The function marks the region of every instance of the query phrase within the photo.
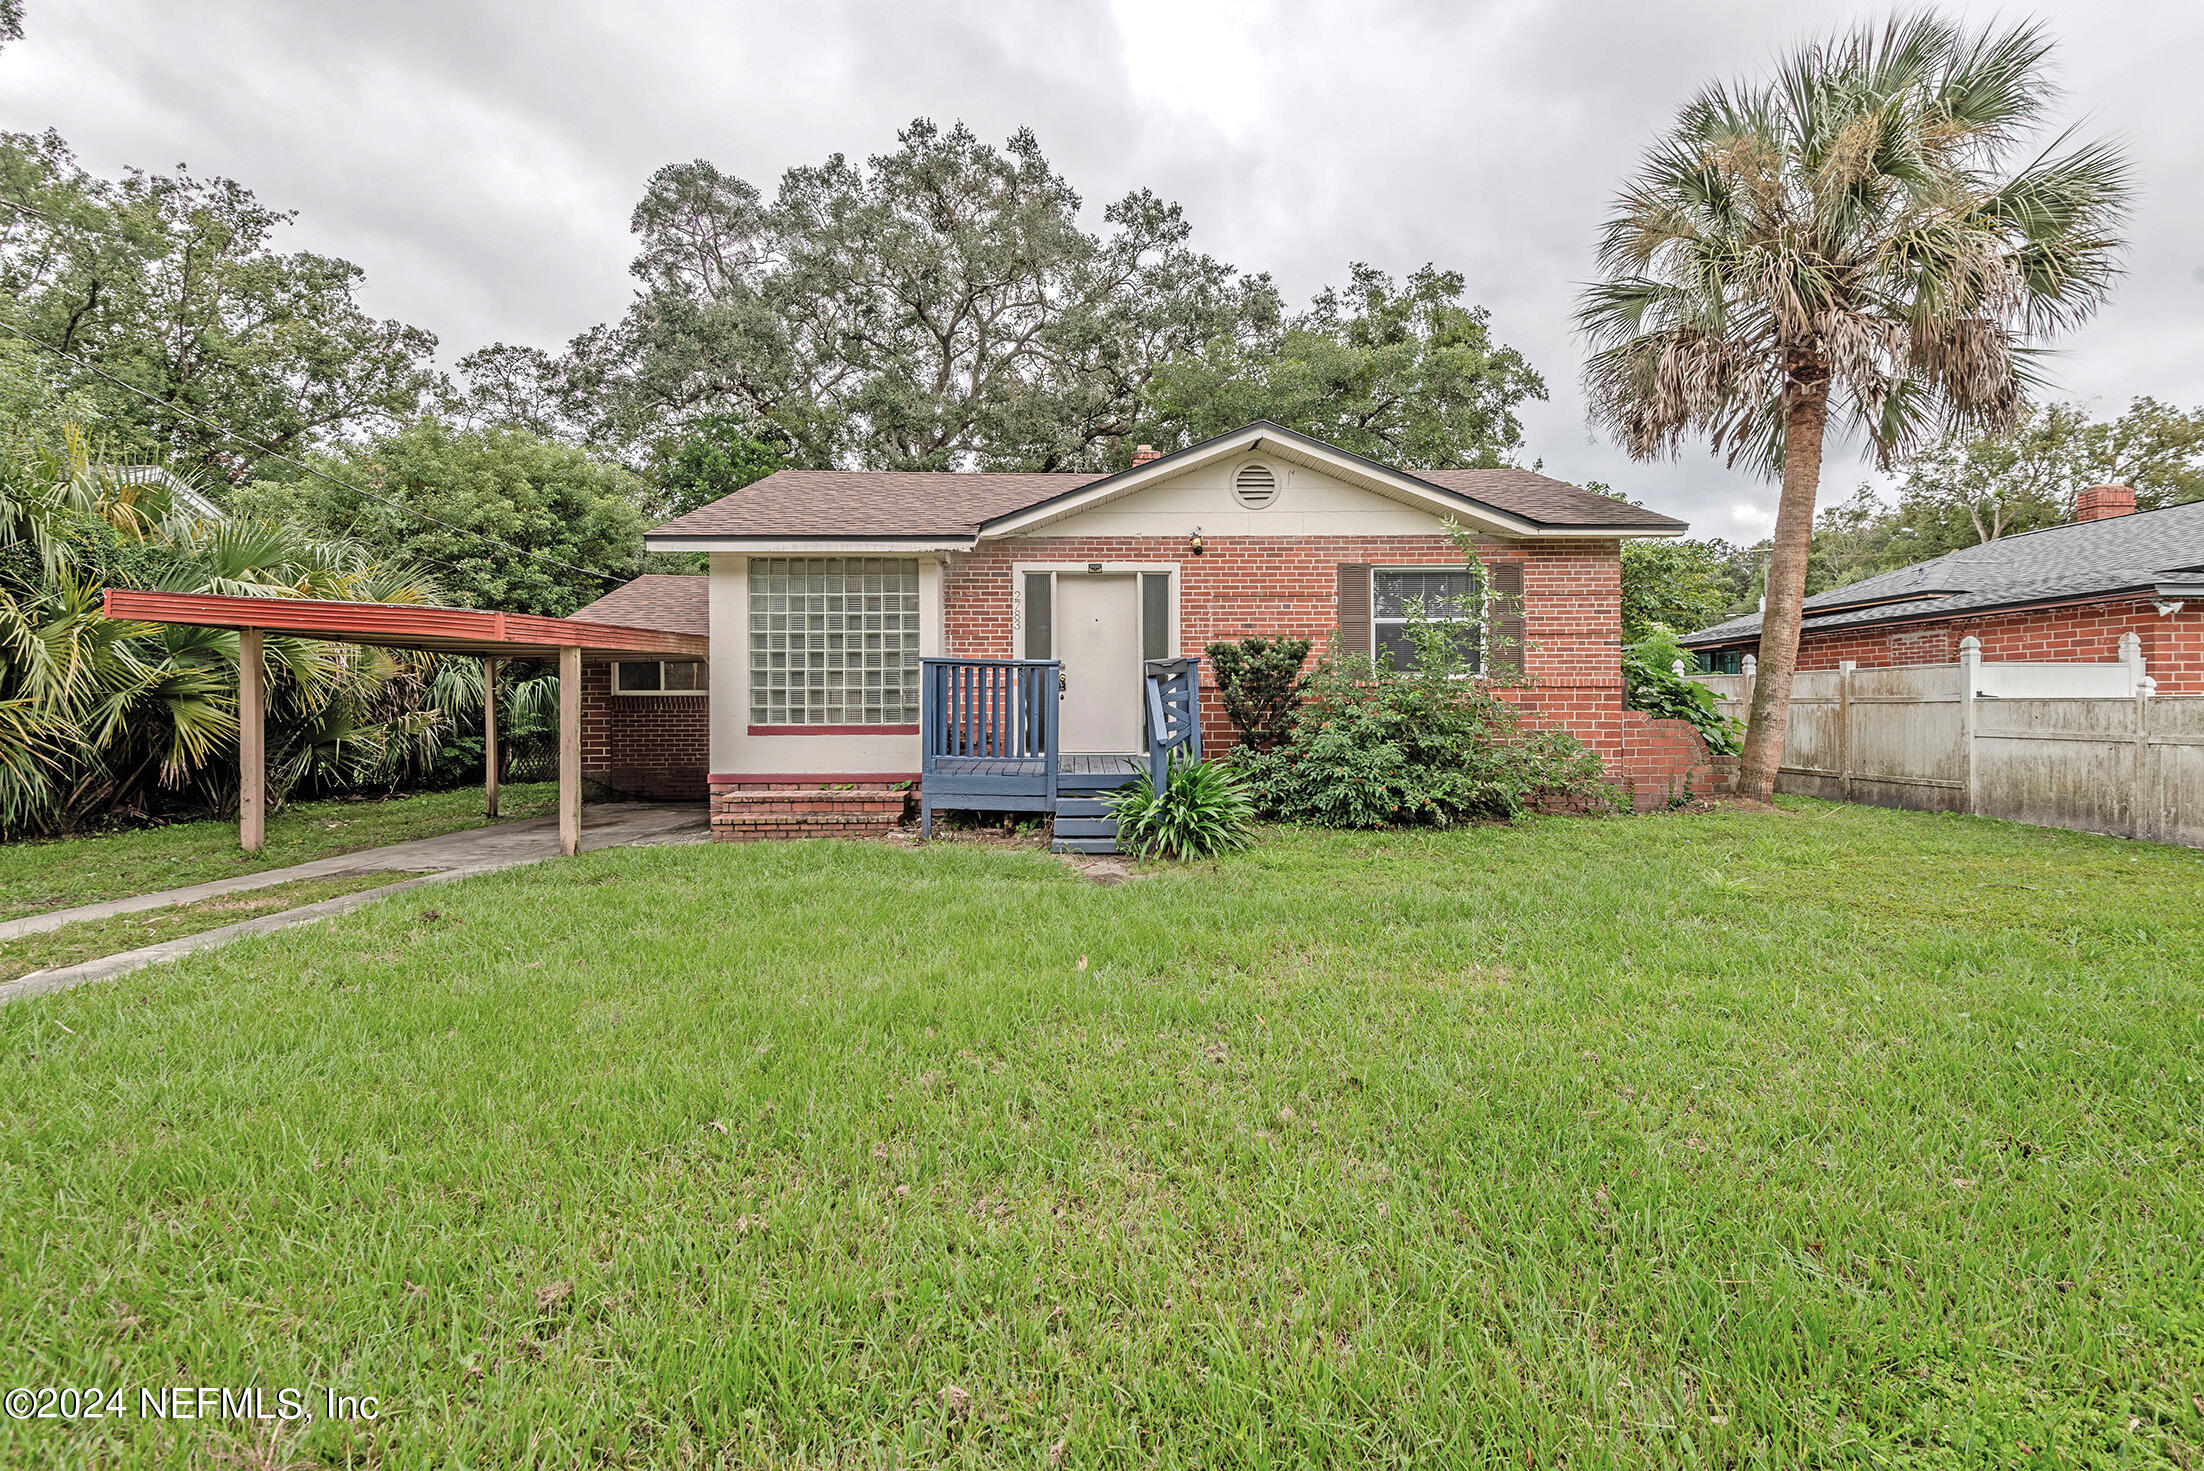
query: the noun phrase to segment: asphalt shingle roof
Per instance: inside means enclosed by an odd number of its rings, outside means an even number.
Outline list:
[[[1803,627],[1806,631],[1918,619],[1998,607],[2144,589],[2204,566],[2204,500],[2159,510],[2068,524],[1995,540],[1807,598]],[[1695,631],[1680,642],[1702,647],[1758,637],[1762,618],[1756,613]],[[1879,606],[1856,606],[1883,600]]]
[[[1110,477],[1094,473],[1039,473],[782,470],[730,495],[654,529],[651,535],[748,538],[809,537],[970,538],[985,524]],[[1403,472],[1448,492],[1549,527],[1684,529],[1681,521],[1519,468]]]
[[[701,574],[643,574],[571,614],[570,618],[671,632],[709,635],[708,577]]]

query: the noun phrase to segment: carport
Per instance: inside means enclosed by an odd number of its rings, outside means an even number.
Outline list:
[[[392,647],[478,657],[485,660],[486,812],[497,816],[496,664],[505,659],[556,659],[559,676],[558,806],[561,851],[569,856],[579,851],[581,828],[581,670],[585,656],[690,659],[707,658],[709,640],[705,636],[565,618],[400,604],[163,593],[112,589],[105,593],[104,612],[109,618],[235,630],[239,636],[240,843],[246,851],[258,851],[264,844],[266,811],[264,641],[268,634],[329,642]]]

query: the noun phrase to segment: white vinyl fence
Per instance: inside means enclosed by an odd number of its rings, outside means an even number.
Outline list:
[[[1804,671],[1796,674],[1778,791],[1916,810],[1959,812],[2204,847],[2204,696],[2157,696],[2133,634],[2122,637],[2119,662],[2103,664],[1983,663],[1977,639],[1965,638],[1958,664]],[[1723,712],[1743,720],[1753,677],[1749,662],[1745,675],[1695,675],[1719,695]]]

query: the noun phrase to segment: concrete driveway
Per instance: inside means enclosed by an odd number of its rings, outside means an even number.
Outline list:
[[[366,872],[413,873],[415,877],[72,966],[37,972],[0,984],[0,1003],[79,985],[245,937],[327,917],[419,885],[505,869],[559,856],[558,820],[551,816],[412,840],[234,878],[0,922],[0,942],[79,922],[191,903],[290,882]],[[701,842],[709,840],[708,811],[702,804],[610,803],[585,807],[581,846],[586,851],[612,847]]]

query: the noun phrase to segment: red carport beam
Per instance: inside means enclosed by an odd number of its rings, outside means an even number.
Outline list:
[[[557,659],[561,678],[558,805],[561,849],[570,856],[580,850],[579,679],[583,656],[635,655],[680,659],[706,659],[710,643],[706,636],[571,619],[404,604],[183,594],[108,589],[102,607],[109,618],[189,626],[484,657]],[[258,760],[260,731],[241,732],[241,843],[257,848],[257,802],[264,773],[244,769]],[[240,719],[259,720],[254,681],[241,681]],[[241,644],[251,648],[261,640],[247,637]]]

